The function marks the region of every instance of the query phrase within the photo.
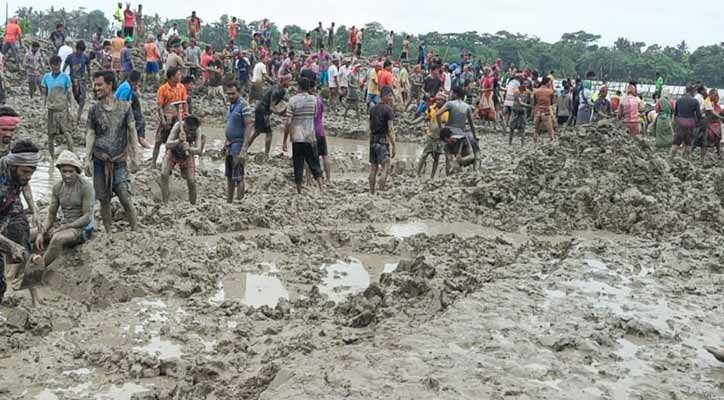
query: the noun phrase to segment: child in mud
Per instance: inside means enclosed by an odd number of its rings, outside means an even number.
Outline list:
[[[527,80],[523,82],[516,88],[511,89],[513,92],[513,102],[511,108],[509,127],[510,132],[509,137],[509,145],[512,145],[514,135],[516,131],[520,134],[521,146],[524,144],[525,132],[528,116],[528,110],[532,108],[531,101],[531,95],[528,89],[530,85]]]
[[[418,177],[422,176],[422,174],[426,167],[427,157],[432,156],[433,160],[431,179],[434,179],[438,167],[440,154],[443,154],[443,144],[439,139],[439,127],[437,124],[437,110],[443,107],[448,98],[443,92],[439,92],[435,99],[435,103],[430,106],[426,112],[426,118],[428,122],[427,133],[424,139],[424,148],[418,163]],[[449,112],[445,112],[440,118],[441,122],[447,124],[449,117]]]
[[[178,165],[181,172],[181,176],[186,180],[189,192],[189,201],[192,205],[196,205],[197,194],[197,190],[195,178],[196,168],[196,162],[195,157],[200,156],[203,152],[206,139],[204,135],[199,135],[199,129],[201,122],[199,118],[191,115],[176,123],[170,132],[168,140],[165,145],[166,149],[166,155],[163,161],[161,177],[161,183],[162,195],[164,203],[168,203],[170,195],[169,190],[169,184],[170,176],[174,168]]]
[[[445,143],[446,163],[446,172],[448,176],[455,172],[458,172],[462,167],[475,164],[476,158],[474,147],[474,145],[466,135],[453,135],[451,128],[443,128],[440,132],[440,140]]]

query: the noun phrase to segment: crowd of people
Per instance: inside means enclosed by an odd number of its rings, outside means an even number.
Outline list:
[[[431,178],[435,178],[442,155],[448,176],[465,167],[477,169],[481,162],[479,121],[497,131],[507,131],[510,145],[518,135],[522,146],[530,123],[534,144],[542,133],[554,142],[558,131],[572,125],[585,125],[615,119],[634,137],[647,129],[646,108],[636,82],[629,82],[624,93],[609,93],[605,81],[594,94],[595,73],[589,72],[584,79],[562,80],[558,89],[554,70],[544,76],[529,68],[503,67],[501,59],[487,66],[464,51],[456,61],[448,62],[423,42],[418,42],[416,58],[412,53],[413,37],[405,36],[399,55],[393,55],[395,32],[386,33],[386,54],[363,59],[364,29],[349,27],[346,50],[335,48],[335,23],[325,29],[321,22],[298,43],[293,44],[285,27],[276,44],[272,43],[272,24],[267,18],[260,22],[247,50],[239,45],[237,19],[233,16],[228,27],[228,44],[217,50],[210,45],[198,46],[203,23],[194,11],[187,19],[187,37],[181,37],[177,24],[154,34],[145,31],[141,4],[135,11],[119,3],[114,14],[116,35],[108,40],[99,28],[92,36],[89,49],[84,40],[70,41],[60,23],[48,38],[55,48],[52,55],[43,54],[38,42],[32,42],[21,60],[22,31],[13,17],[6,26],[0,63],[12,61],[26,75],[31,99],[40,91],[47,109],[48,152],[63,179],[53,187],[47,218],[43,223],[28,183],[41,157],[39,148],[30,141],[12,141],[22,116],[8,106],[0,107],[0,250],[6,257],[5,274],[19,289],[23,287],[23,270],[28,262],[48,266],[64,247],[84,243],[95,231],[94,204],[99,199],[102,223],[109,234],[112,230],[111,198],[117,195],[131,230],[139,229],[130,187],[131,173],[140,167],[141,147],[153,148],[151,166],[162,156],[160,175],[163,202],[169,202],[169,179],[176,168],[187,183],[190,204],[197,203],[196,162],[205,151],[206,137],[201,133],[202,119],[194,114],[194,85],[206,86],[208,98],[227,102],[224,154],[227,202],[243,198],[248,149],[259,136],[265,135],[264,154],[269,157],[272,141],[272,115],[284,117],[283,151],[287,153],[290,141],[296,192],[302,193],[305,174],[322,192],[332,179],[332,166],[324,123],[324,112],[346,118],[351,109],[358,121],[366,114],[369,130],[369,193],[385,189],[391,161],[396,153],[395,124],[407,118],[413,126],[421,124],[423,150],[417,168],[419,176],[425,172],[428,159],[432,158]],[[688,156],[694,146],[714,147],[720,157],[721,121],[718,92],[689,84],[686,95],[675,101],[665,89],[663,77],[657,74],[654,127],[658,146],[671,146],[672,155],[682,147]],[[74,124],[80,126],[89,86],[96,101],[88,109],[84,160],[74,152],[70,111],[72,102],[78,106]],[[152,142],[146,136],[143,107],[156,107],[158,127]],[[142,104],[142,92],[156,90],[156,105]],[[134,49],[142,46],[146,65],[135,65]],[[67,148],[56,155],[56,138],[63,138]],[[6,286],[4,276],[0,275],[0,301]],[[80,175],[92,176],[92,184]],[[63,219],[55,220],[60,209]]]

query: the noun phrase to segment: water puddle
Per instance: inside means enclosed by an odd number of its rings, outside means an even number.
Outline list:
[[[114,384],[107,392],[95,395],[95,400],[130,400],[137,394],[141,394],[149,391],[150,390],[138,384],[130,383],[126,383],[119,387]]]
[[[617,381],[612,391],[613,398],[618,399],[624,399],[632,393],[639,394],[637,388],[642,385],[642,380],[646,375],[654,373],[654,369],[650,366],[648,362],[640,359],[637,355],[641,346],[640,347],[624,337],[618,340],[620,348],[614,353],[622,359],[616,364],[622,367],[622,378]]]
[[[254,307],[259,307],[264,306],[275,307],[278,303],[280,298],[289,300],[290,296],[289,292],[279,278],[269,273],[260,274],[254,273],[239,273],[235,274],[231,274],[225,278],[218,284],[216,292],[209,300],[210,304],[219,305],[228,300],[240,300],[243,304]]]
[[[80,368],[75,370],[70,370],[62,372],[62,375],[67,376],[79,376],[88,375],[92,374],[94,370],[92,369],[84,368]]]
[[[322,281],[319,287],[321,293],[327,296],[331,301],[338,302],[344,301],[347,296],[356,294],[365,290],[370,284],[370,275],[360,260],[356,258],[351,257],[344,261],[339,261],[334,264],[326,264],[321,266],[322,277]]]
[[[379,227],[388,235],[398,239],[405,239],[420,234],[424,234],[428,236],[435,236],[453,234],[463,238],[472,237],[478,235],[492,238],[502,236],[518,241],[523,240],[521,235],[515,235],[502,232],[497,230],[466,222],[456,222],[448,223],[432,221],[415,221],[413,222],[390,224],[384,224]]]
[[[163,360],[167,360],[180,358],[182,354],[181,347],[168,340],[161,339],[161,336],[154,336],[148,344],[142,347],[134,347],[133,350],[143,352],[153,355],[158,355],[159,359]]]
[[[396,271],[399,265],[399,263],[386,263],[384,264],[383,273],[392,273]]]

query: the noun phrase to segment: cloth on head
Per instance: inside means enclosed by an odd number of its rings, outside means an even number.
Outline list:
[[[8,165],[14,166],[18,166],[37,167],[40,160],[40,153],[36,152],[14,153],[11,151],[5,158],[7,161]]]
[[[13,128],[17,126],[21,119],[20,117],[10,116],[3,116],[1,117],[0,118],[0,127],[8,127]]]
[[[82,171],[83,166],[80,160],[76,154],[68,150],[64,150],[59,156],[55,164],[56,168],[60,169],[64,165],[75,167],[79,173]]]

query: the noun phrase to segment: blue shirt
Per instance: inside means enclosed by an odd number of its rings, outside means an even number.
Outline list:
[[[129,72],[133,70],[133,58],[132,51],[129,47],[124,47],[121,51],[120,55],[121,67],[121,72]]]
[[[124,81],[117,89],[114,94],[117,100],[124,101],[131,101],[132,99],[132,94],[133,92],[131,87],[128,81]]]
[[[249,79],[249,69],[250,65],[249,64],[244,58],[238,60],[237,65],[238,74],[240,82],[247,82]]]
[[[84,53],[79,53],[75,52],[69,55],[65,61],[65,70],[70,69],[70,77],[77,79],[83,79],[87,70],[88,70],[90,63],[90,59],[88,55]]]
[[[54,77],[52,73],[46,73],[41,81],[41,85],[47,89],[48,95],[54,88],[58,87],[63,88],[66,93],[72,86],[70,78],[67,74],[61,73]]]
[[[245,128],[244,117],[251,117],[251,109],[248,103],[244,99],[240,97],[238,101],[230,105],[227,115],[226,129],[225,133],[227,141],[234,143],[243,143],[245,136]]]

